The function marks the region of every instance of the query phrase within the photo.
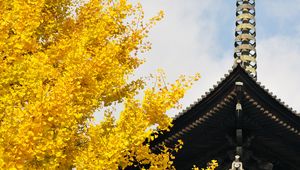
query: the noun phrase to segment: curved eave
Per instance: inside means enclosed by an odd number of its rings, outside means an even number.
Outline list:
[[[225,107],[229,107],[235,99],[236,94],[234,89],[236,81],[241,81],[244,85],[244,94],[250,102],[252,102],[253,106],[264,111],[261,113],[265,113],[270,119],[279,124],[282,128],[286,128],[290,130],[294,133],[300,136],[300,119],[299,115],[293,109],[286,105],[279,99],[274,95],[267,89],[254,79],[239,65],[234,66],[232,70],[229,70],[229,74],[225,74],[223,78],[208,92],[200,99],[193,104],[184,111],[176,116],[173,121],[173,126],[169,132],[166,132],[158,137],[153,143],[152,141],[152,146],[154,147],[163,142],[166,143],[172,143],[177,141],[183,135],[188,132],[192,129],[198,126],[202,123],[208,120]]]
[[[292,109],[275,96],[267,89],[249,75],[240,65],[236,65],[224,78],[200,99],[174,118],[171,130],[162,134],[151,143],[152,149],[159,152],[159,145],[163,143],[170,147],[176,144],[178,139],[182,139],[184,143],[183,149],[179,151],[174,162],[176,167],[183,169],[188,169],[198,161],[205,162],[219,156],[225,158],[229,151],[234,149],[234,145],[229,138],[232,137],[232,132],[236,129],[235,118],[235,109],[238,95],[236,91],[236,82],[243,82],[241,103],[243,108],[243,129],[248,137],[254,135],[253,144],[250,148],[259,156],[265,156],[272,160],[278,160],[281,164],[285,164],[291,167],[300,167],[300,116]]]

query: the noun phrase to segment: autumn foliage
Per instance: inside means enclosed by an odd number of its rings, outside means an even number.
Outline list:
[[[170,125],[171,119],[165,114],[167,110],[175,107],[191,84],[198,76],[188,78],[182,76],[173,84],[162,84],[163,76],[155,76],[156,85],[152,88],[145,89],[142,99],[135,97],[143,88],[145,84],[143,78],[135,80],[129,79],[135,69],[145,61],[136,55],[149,49],[149,45],[144,39],[155,22],[162,18],[163,12],[144,23],[142,7],[138,4],[133,5],[125,0],[92,0],[84,2],[73,0],[0,0],[0,97],[0,169],[72,169],[122,169],[137,162],[141,165],[147,164],[150,169],[172,169],[171,155],[167,148],[160,154],[154,154],[144,142],[153,132],[153,126],[166,130]],[[115,120],[111,110],[107,107],[118,102],[124,102],[124,107],[119,118]],[[105,114],[105,118],[99,123],[95,123],[96,109],[98,114]]]

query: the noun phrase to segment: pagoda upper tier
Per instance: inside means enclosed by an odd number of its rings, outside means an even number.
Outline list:
[[[250,75],[245,70],[241,64],[237,64],[226,77],[198,101],[193,104],[173,120],[173,126],[170,131],[162,134],[151,144],[154,151],[159,151],[160,145],[163,143],[170,147],[174,146],[180,138],[184,143],[183,147],[175,156],[174,164],[176,168],[181,170],[190,169],[194,165],[199,165],[199,167],[205,167],[207,162],[214,159],[218,160],[220,170],[227,170],[231,168],[231,164],[238,152],[241,157],[241,160],[246,170],[299,170],[300,164],[300,119],[299,115],[261,85]]]

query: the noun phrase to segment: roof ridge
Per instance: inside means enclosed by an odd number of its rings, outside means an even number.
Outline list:
[[[234,64],[231,69],[230,68],[227,72],[229,73],[226,73],[221,77],[217,83],[213,85],[213,88],[209,88],[209,90],[202,95],[201,96],[200,98],[196,99],[196,101],[195,101],[191,104],[181,111],[176,115],[174,116],[173,120],[175,120],[182,116],[183,115],[194,106],[196,105],[204,99],[216,89],[214,88],[217,88],[228,76],[232,73],[234,69],[236,69],[239,64]]]
[[[201,97],[197,99],[191,104],[185,108],[173,117],[173,122],[181,117],[192,108],[199,103],[209,95],[228,77],[238,66],[242,69],[244,70],[244,71],[248,76],[252,80],[269,95],[281,105],[297,116],[300,117],[300,113],[297,113],[297,111],[288,105],[278,97],[271,92],[270,91],[269,89],[265,88],[265,86],[259,81],[248,72],[240,65],[242,64],[238,62],[234,64],[233,64],[232,68],[227,71],[227,73],[225,73],[223,77],[221,77],[219,81],[218,80],[216,84],[214,84],[212,88],[208,88],[210,89],[204,93]]]

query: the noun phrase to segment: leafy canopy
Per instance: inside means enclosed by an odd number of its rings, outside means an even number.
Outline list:
[[[150,48],[149,43],[144,40],[149,30],[156,22],[162,18],[163,12],[146,22],[143,21],[143,10],[139,4],[134,5],[125,0],[92,0],[85,2],[78,0],[0,0],[0,88],[0,169],[70,169],[76,167],[76,169],[114,169],[123,168],[137,163],[142,169],[146,163],[150,169],[172,169],[172,156],[166,147],[160,155],[152,153],[148,145],[143,143],[154,131],[149,127],[158,126],[158,129],[165,130],[170,126],[171,119],[165,114],[167,110],[175,107],[191,84],[198,76],[188,78],[181,77],[173,84],[163,85],[163,76],[156,77],[157,84],[155,88],[144,89],[144,98],[139,100],[135,97],[137,93],[144,85],[144,79],[130,81],[129,76],[133,74],[135,69],[143,63],[143,59],[138,58],[137,54],[146,51]],[[120,118],[115,120],[110,110],[105,109],[116,102],[124,102],[125,108],[120,114]],[[105,119],[96,125],[94,119],[96,108],[105,113]]]

